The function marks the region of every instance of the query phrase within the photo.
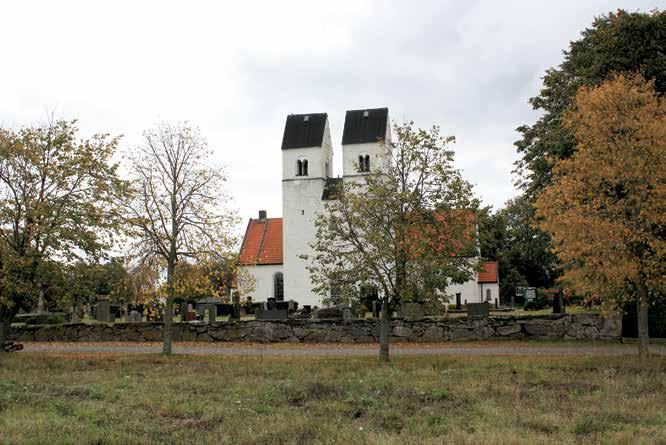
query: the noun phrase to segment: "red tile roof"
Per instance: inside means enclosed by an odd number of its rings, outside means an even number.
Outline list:
[[[494,261],[481,263],[481,269],[478,273],[478,283],[498,283],[498,263]]]
[[[283,237],[282,230],[283,222],[282,218],[268,218],[264,220],[256,219],[250,219],[246,231],[241,249],[239,261],[241,265],[262,265],[283,264]]]

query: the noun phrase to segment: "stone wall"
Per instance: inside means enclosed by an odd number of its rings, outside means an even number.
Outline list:
[[[393,320],[391,341],[428,342],[440,342],[460,340],[482,340],[494,338],[515,338],[610,340],[621,338],[622,325],[620,316],[604,317],[600,315],[552,315],[519,317],[505,316],[475,320],[459,319],[426,319],[418,321]],[[174,323],[174,341],[193,341],[208,342],[225,341],[339,343],[369,343],[378,341],[378,326],[375,320],[294,320],[280,321],[249,321],[209,323]],[[124,341],[148,342],[161,340],[162,323],[134,323],[94,324],[72,323],[73,324],[13,327],[9,338],[20,341],[40,341],[91,342]]]

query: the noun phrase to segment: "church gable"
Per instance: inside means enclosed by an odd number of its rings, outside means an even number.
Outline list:
[[[283,222],[282,218],[267,218],[263,214],[264,218],[254,219],[250,219],[242,245],[239,257],[239,261],[241,265],[276,265],[283,264],[283,236],[282,231]]]

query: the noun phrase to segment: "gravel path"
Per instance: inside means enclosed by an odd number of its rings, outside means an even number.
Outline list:
[[[590,355],[594,356],[623,355],[635,355],[638,347],[634,344],[620,344],[608,343],[594,344],[586,343],[578,344],[566,343],[562,344],[552,343],[541,344],[512,342],[472,342],[468,343],[449,343],[427,344],[401,343],[391,345],[391,353],[395,355],[477,355],[488,356],[499,355],[503,356],[524,355]],[[356,345],[324,344],[274,344],[224,343],[209,344],[193,343],[175,343],[174,354],[211,355],[278,356],[375,356],[378,352],[378,346],[373,344]],[[160,353],[161,343],[47,343],[25,342],[23,353],[118,353],[127,354]],[[666,345],[652,345],[652,351],[656,354],[666,356]]]

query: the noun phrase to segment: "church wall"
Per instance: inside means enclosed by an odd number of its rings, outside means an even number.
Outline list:
[[[453,305],[456,301],[455,297],[456,293],[461,293],[461,303],[464,304],[466,300],[469,303],[475,303],[482,302],[479,292],[479,288],[475,279],[473,278],[462,284],[453,284],[449,285],[446,289],[446,293],[450,298],[449,303]]]
[[[240,296],[243,298],[251,296],[254,302],[265,301],[269,298],[274,297],[273,286],[273,277],[276,272],[283,272],[283,265],[259,265],[255,266],[244,266],[243,269],[247,271],[254,280],[254,290],[251,292]]]

